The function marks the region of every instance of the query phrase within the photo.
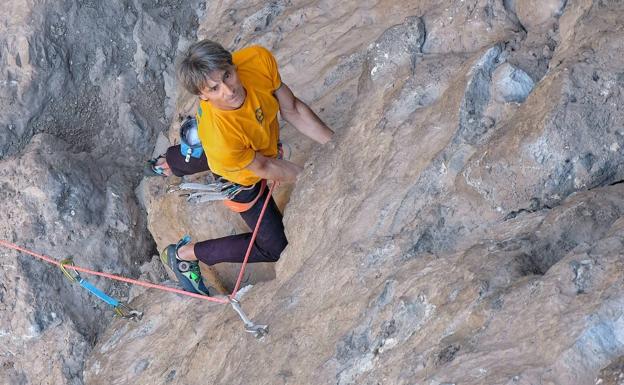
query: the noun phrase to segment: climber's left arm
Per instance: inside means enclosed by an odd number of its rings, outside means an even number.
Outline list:
[[[294,126],[299,131],[310,138],[322,144],[327,143],[332,137],[334,132],[303,102],[295,96],[287,85],[283,83],[274,93],[278,101],[280,111],[282,118]]]

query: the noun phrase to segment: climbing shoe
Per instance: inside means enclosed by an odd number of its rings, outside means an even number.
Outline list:
[[[208,289],[203,282],[198,261],[191,261],[181,260],[177,258],[177,250],[191,241],[188,235],[179,240],[177,244],[171,244],[163,250],[160,257],[163,264],[174,273],[183,289],[190,292],[210,296],[209,289]]]
[[[143,174],[147,177],[155,177],[153,176],[167,177],[166,173],[165,175],[165,170],[159,165],[157,165],[157,161],[161,158],[164,158],[164,154],[157,157],[149,160],[148,160],[144,166]]]

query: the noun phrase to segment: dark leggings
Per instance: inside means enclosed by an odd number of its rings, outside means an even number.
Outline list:
[[[276,262],[287,244],[282,221],[282,216],[271,196],[248,260],[249,263],[261,262]],[[197,258],[208,266],[223,262],[242,263],[253,233],[249,232],[210,240],[202,241],[195,244],[194,251]],[[169,147],[166,154],[166,159],[173,173],[178,176],[188,175],[209,170],[205,155],[198,159],[193,158],[187,163],[180,152],[180,145]],[[261,197],[256,202],[251,209],[239,214],[250,228],[254,229],[266,198],[269,190],[268,185]],[[251,202],[258,194],[260,190],[260,183],[256,183],[253,189],[241,191],[233,200],[237,202]]]

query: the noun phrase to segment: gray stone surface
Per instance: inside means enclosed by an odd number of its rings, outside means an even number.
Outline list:
[[[564,8],[568,2],[567,0],[523,0],[523,1],[514,1],[514,8],[517,16],[525,29],[530,30],[538,29],[548,23],[555,23],[557,18],[563,13]]]
[[[428,52],[425,48],[437,44],[426,20],[433,12],[449,19],[458,8],[441,6],[399,21],[388,22],[385,30],[361,37],[360,47],[336,54],[329,48],[320,60],[294,76],[295,92],[319,97],[326,86],[329,94],[313,102],[317,109],[328,107],[343,112],[324,116],[338,133],[330,145],[313,149],[285,210],[285,221],[290,244],[276,268],[276,279],[256,285],[242,302],[252,317],[271,326],[271,333],[261,343],[244,335],[235,314],[211,305],[188,304],[207,316],[176,320],[175,330],[194,330],[184,354],[179,341],[157,331],[158,344],[176,346],[176,353],[163,356],[149,354],[149,366],[139,374],[113,374],[112,368],[132,358],[133,350],[105,345],[96,348],[86,371],[87,379],[103,384],[127,377],[142,384],[166,379],[174,383],[219,383],[454,384],[588,384],[596,379],[600,370],[622,354],[622,265],[623,215],[622,185],[603,187],[620,179],[619,144],[608,150],[618,137],[617,102],[606,107],[591,84],[576,79],[591,78],[592,66],[579,65],[568,89],[559,86],[588,44],[599,44],[590,60],[612,78],[619,44],[592,43],[569,30],[585,31],[599,19],[604,24],[603,41],[620,41],[616,20],[620,6],[590,7],[587,2],[570,2],[557,34],[524,35],[499,25],[498,40],[457,51]],[[588,153],[596,154],[577,183],[556,183],[559,163],[545,161],[534,167],[521,156],[538,137],[548,160],[560,153],[573,158]],[[283,75],[287,83],[293,67],[307,61],[306,51],[293,51],[295,38],[314,46],[323,33],[307,37],[297,35],[272,43],[278,58],[287,57]],[[161,314],[164,299],[148,293],[136,301]],[[154,339],[135,338],[137,328],[127,327],[119,335],[133,339],[143,351]],[[554,43],[552,51],[530,54],[539,41]],[[585,101],[579,112],[567,97],[570,91]],[[600,130],[581,117],[590,114],[605,125]],[[347,104],[332,88],[337,83],[351,99]],[[326,81],[321,85],[306,80],[308,70]],[[288,8],[272,23],[288,22]],[[152,328],[164,329],[166,321],[161,317]],[[227,356],[219,353],[225,339],[229,344]],[[424,20],[424,43],[420,39],[419,20]],[[343,83],[334,79],[342,72]]]
[[[145,289],[131,290],[132,305],[146,312],[141,323],[105,322],[106,308],[86,309],[92,302],[39,265],[24,261],[1,269],[0,306],[24,311],[0,314],[0,338],[11,342],[1,355],[5,383],[29,384],[44,376],[49,383],[102,384],[430,384],[532,384],[581,385],[619,381],[624,350],[624,191],[623,176],[621,79],[624,5],[617,1],[520,2],[458,1],[403,3],[382,0],[362,3],[223,1],[196,8],[198,36],[215,38],[231,49],[259,42],[274,50],[283,80],[337,132],[327,146],[314,145],[286,124],[282,134],[293,150],[293,161],[306,166],[295,186],[283,186],[277,198],[284,211],[289,245],[278,264],[251,269],[247,279],[255,284],[241,301],[251,319],[270,325],[270,334],[259,342],[246,333],[236,314],[224,306]],[[158,250],[188,232],[197,240],[246,230],[237,218],[218,204],[189,206],[182,198],[164,193],[177,178],[143,180],[137,191],[148,218],[140,214],[131,193],[137,182],[131,172],[109,173],[103,151],[132,141],[125,119],[117,119],[118,137],[86,152],[51,135],[36,135],[20,154],[3,159],[3,180],[11,181],[2,194],[16,206],[1,214],[7,236],[54,255],[94,250],[84,261],[105,270],[114,268],[152,280],[166,280],[144,230],[149,227]],[[140,42],[129,59],[138,83],[152,84],[151,71],[167,74],[173,52],[194,39],[188,36],[177,41],[166,23],[175,3],[136,3],[131,33],[115,30],[122,38]],[[177,118],[194,110],[194,99],[176,92],[174,79],[163,74],[155,100],[174,121],[168,137],[174,141]],[[109,72],[114,60],[104,48],[90,69],[91,80]],[[206,276],[230,286],[236,265],[204,272]],[[52,291],[40,292],[17,271],[43,276]],[[79,315],[57,299],[56,292],[73,296]],[[152,57],[158,44],[173,48],[159,63]],[[158,130],[145,133],[144,154],[149,154]],[[112,106],[129,111],[117,94],[109,93]],[[125,297],[126,290],[99,280],[99,284]],[[45,367],[25,363],[52,355]],[[136,105],[148,102],[137,92]]]
[[[600,375],[596,378],[595,385],[620,385],[624,384],[624,357],[619,357],[602,370],[601,369]]]
[[[4,158],[1,169],[3,208],[0,212],[0,232],[2,239],[58,259],[73,256],[76,264],[97,270],[112,272],[128,276],[137,275],[140,266],[153,246],[145,231],[145,216],[133,199],[132,180],[120,174],[106,175],[92,156],[86,153],[71,153],[69,144],[48,134],[37,134],[19,155]],[[6,370],[0,371],[0,383],[38,383],[42,378],[51,383],[82,383],[82,369],[85,357],[98,335],[108,324],[112,315],[112,309],[75,284],[71,285],[58,268],[24,254],[20,254],[3,248],[0,253],[2,264],[0,272],[0,333],[2,340],[0,362]],[[88,277],[89,281],[111,295],[121,299],[126,298],[127,286],[112,281]]]
[[[197,5],[200,1],[187,2],[171,1],[116,1],[105,3],[95,1],[47,0],[42,2],[4,1],[2,7],[5,20],[0,29],[2,57],[0,68],[4,76],[0,86],[3,90],[0,105],[0,155],[21,151],[35,133],[45,132],[61,138],[72,144],[72,151],[88,151],[118,166],[130,159],[135,165],[148,150],[158,132],[166,129],[174,110],[176,94],[170,85],[173,72],[172,62],[178,49],[183,48],[194,35],[197,22]]]
[[[518,68],[516,68],[508,63],[505,63],[497,68],[492,75],[493,79],[494,97],[498,102],[514,102],[519,103],[524,102],[534,87],[534,82],[525,72]]]
[[[147,231],[145,212],[138,206],[134,194],[143,160],[149,156],[157,134],[166,129],[175,107],[176,92],[170,84],[173,57],[196,33],[198,2],[156,1],[9,1],[0,3],[0,164],[1,183],[0,238],[57,258],[74,256],[78,265],[134,277],[140,274],[140,264],[149,259],[154,251],[153,241]],[[99,334],[111,322],[112,310],[76,285],[71,286],[58,269],[3,248],[0,252],[0,384],[83,384],[84,362]],[[129,286],[89,277],[92,283],[120,299],[127,298]]]

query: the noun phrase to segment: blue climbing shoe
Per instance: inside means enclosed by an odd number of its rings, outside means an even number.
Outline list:
[[[167,175],[164,168],[157,164],[159,159],[165,158],[164,154],[157,157],[149,160],[145,163],[143,171],[143,175],[147,177],[155,177],[153,176],[167,177]]]
[[[209,289],[208,289],[203,282],[198,261],[191,261],[181,260],[176,257],[177,250],[191,241],[189,236],[185,236],[176,244],[171,244],[164,249],[160,256],[162,262],[167,268],[173,272],[184,290],[195,293],[210,296]]]

